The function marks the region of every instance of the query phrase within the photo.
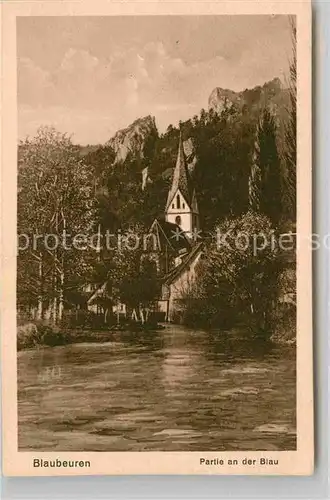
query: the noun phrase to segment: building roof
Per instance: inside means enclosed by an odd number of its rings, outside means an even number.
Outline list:
[[[200,243],[193,247],[189,254],[185,256],[180,264],[174,268],[168,273],[165,275],[163,280],[164,284],[168,285],[170,284],[176,279],[185,271],[187,267],[198,255],[202,250],[203,244],[203,242],[200,242]]]
[[[100,284],[96,287],[96,289],[89,293],[89,297],[87,300],[87,304],[91,304],[97,297],[102,296],[102,295],[104,292],[105,291],[108,280],[106,280]]]
[[[155,233],[157,238],[158,250],[161,251],[167,247],[171,249],[176,254],[188,252],[191,250],[191,244],[185,234],[180,227],[176,224],[168,222],[163,220],[155,219],[150,229],[150,233]]]
[[[187,203],[191,206],[193,194],[193,190],[191,184],[190,177],[186,161],[183,145],[182,136],[180,131],[179,145],[178,154],[175,168],[173,174],[171,187],[169,191],[166,206],[166,210],[168,209],[174,197],[178,190],[180,190]]]

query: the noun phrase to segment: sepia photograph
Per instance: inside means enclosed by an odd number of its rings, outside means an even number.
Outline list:
[[[18,417],[19,449],[47,451],[117,451],[294,450],[296,446],[296,265],[295,250],[296,206],[296,18],[288,16],[180,17],[154,18],[20,18],[17,25],[19,142],[18,147],[18,229],[19,247],[17,277]]]
[[[229,8],[204,15],[186,10],[135,15],[118,7],[114,15],[88,15],[59,13],[61,8],[32,7],[28,14],[14,16],[16,43],[3,66],[16,55],[12,76],[16,84],[7,95],[16,98],[16,134],[11,135],[17,165],[11,172],[12,191],[6,190],[15,212],[15,247],[7,245],[9,296],[4,342],[7,383],[4,394],[7,456],[18,458],[7,467],[32,475],[91,473],[148,473],[310,473],[312,466],[310,339],[310,259],[305,239],[309,226],[309,176],[308,39],[303,7],[278,13]],[[293,457],[305,450],[301,463]],[[300,63],[306,53],[306,74]]]

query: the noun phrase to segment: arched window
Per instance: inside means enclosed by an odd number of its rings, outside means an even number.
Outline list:
[[[175,220],[176,223],[179,227],[181,224],[181,217],[179,216],[177,216]]]
[[[178,194],[176,198],[177,208],[179,209],[181,208],[180,199],[180,195]]]

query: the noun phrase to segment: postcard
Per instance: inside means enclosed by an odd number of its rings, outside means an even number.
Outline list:
[[[313,473],[312,280],[312,251],[316,243],[311,233],[311,2],[263,2],[105,2],[79,1],[7,2],[2,5],[2,273],[3,473],[10,476],[149,474],[246,475],[309,475]]]

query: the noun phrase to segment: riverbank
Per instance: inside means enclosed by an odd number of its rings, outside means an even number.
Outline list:
[[[52,347],[82,343],[99,343],[108,342],[114,339],[123,332],[130,335],[140,334],[144,334],[148,335],[168,327],[160,324],[146,325],[137,324],[111,325],[103,329],[64,329],[39,323],[30,322],[17,327],[17,351],[41,347]],[[237,335],[246,341],[253,343],[259,340],[264,342],[265,341],[281,345],[295,345],[296,341],[295,334],[295,324],[290,324],[287,329],[283,329],[280,324],[277,329],[272,335],[267,338],[257,338],[242,327],[235,330],[237,332],[245,332],[244,334],[240,333]],[[209,331],[209,334],[225,336],[225,331],[220,332],[214,329]],[[174,325],[168,324],[169,327]]]
[[[140,333],[157,331],[166,328],[161,324],[148,324],[142,325],[138,323],[135,324],[111,325],[103,329],[86,329],[82,328],[70,329],[65,329],[40,323],[30,322],[17,327],[17,351],[45,346],[52,347],[87,342],[100,343],[109,341],[113,339],[114,335],[121,332]]]

